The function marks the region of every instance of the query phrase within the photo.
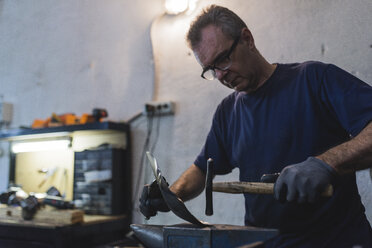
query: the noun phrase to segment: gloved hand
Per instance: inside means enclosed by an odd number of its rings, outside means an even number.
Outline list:
[[[301,203],[308,202],[313,203],[318,200],[322,192],[328,184],[332,184],[336,176],[336,171],[326,163],[321,160],[314,157],[309,157],[306,161],[285,167],[281,172],[274,186],[274,197],[281,202],[287,201]]]
[[[143,187],[143,190],[141,196],[139,200],[140,201],[140,205],[139,207],[142,214],[148,219],[151,217],[156,215],[158,211],[165,212],[171,211],[170,210],[162,196],[158,185],[157,184],[156,180],[154,180],[150,185],[148,184]]]

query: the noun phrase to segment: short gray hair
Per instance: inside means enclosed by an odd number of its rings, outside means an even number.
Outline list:
[[[223,34],[232,39],[237,38],[240,34],[242,29],[247,26],[242,19],[233,12],[227,8],[215,5],[211,5],[203,10],[199,16],[191,23],[190,28],[188,32],[186,37],[189,47],[193,50],[197,47],[201,40],[201,30],[206,27],[210,25],[214,25],[222,30]]]

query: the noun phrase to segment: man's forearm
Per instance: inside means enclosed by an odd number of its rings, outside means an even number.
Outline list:
[[[335,169],[339,174],[344,174],[372,167],[372,122],[370,122],[358,135],[349,141],[332,148],[324,153],[316,157],[325,162]]]
[[[177,180],[174,184],[171,185],[170,190],[175,193],[178,197],[185,201],[189,200],[197,196],[203,191],[205,183],[205,176],[204,172],[199,169],[196,165],[191,165]]]

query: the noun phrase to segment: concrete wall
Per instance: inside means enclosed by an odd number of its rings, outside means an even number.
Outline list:
[[[200,67],[183,40],[191,19],[199,9],[211,3],[223,5],[232,9],[245,20],[254,35],[256,44],[261,53],[271,62],[296,62],[315,60],[336,64],[367,82],[372,84],[372,34],[370,27],[372,23],[372,2],[368,0],[347,1],[343,0],[315,1],[290,0],[284,1],[245,1],[241,0],[199,1],[197,10],[190,15],[162,16],[163,8],[161,0],[117,1],[74,1],[26,1],[0,0],[0,94],[4,95],[4,100],[13,103],[15,112],[12,127],[31,124],[34,118],[46,118],[52,113],[74,112],[80,114],[98,106],[107,108],[111,120],[120,121],[128,119],[143,108],[143,103],[150,100],[172,100],[176,102],[176,115],[153,121],[152,145],[158,139],[154,151],[164,175],[171,184],[191,164],[201,148],[207,134],[216,105],[231,91],[216,82],[206,82],[200,78]],[[211,218],[204,215],[204,194],[187,203],[189,210],[200,219],[213,223],[243,224],[244,209],[242,196],[215,193],[215,213]],[[142,117],[132,123],[133,153],[133,174],[134,188],[138,179],[140,184],[152,182],[150,170],[146,164],[139,177],[141,155],[147,131],[147,119]],[[358,185],[365,204],[368,217],[372,220],[371,180],[368,171],[358,172]],[[147,221],[138,214],[137,194],[134,198],[133,223],[181,223],[182,220],[170,213],[162,214]],[[7,159],[4,155],[0,160],[0,191],[5,189],[7,174]],[[237,180],[239,171],[235,171],[230,175],[216,178],[223,181]],[[150,25],[155,20],[152,31],[155,60],[155,68],[152,63],[153,57],[150,36]]]

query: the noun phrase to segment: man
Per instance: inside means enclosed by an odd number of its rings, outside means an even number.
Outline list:
[[[246,215],[245,220],[246,225],[279,229],[281,234],[265,243],[266,247],[352,247],[356,245],[363,247],[372,247],[372,231],[365,215],[356,184],[355,171],[372,167],[372,88],[348,73],[333,65],[316,62],[310,62],[290,64],[269,64],[256,48],[253,37],[246,25],[237,15],[225,8],[213,5],[207,9],[192,23],[187,36],[188,42],[203,70],[201,77],[208,79],[218,79],[222,84],[235,90],[220,103],[213,118],[212,126],[202,150],[192,166],[188,168],[170,188],[177,196],[186,201],[200,194],[204,187],[207,158],[214,158],[214,174],[226,174],[238,166],[241,181],[259,181],[263,174],[281,172],[274,186],[274,196],[266,195],[245,194]],[[168,211],[161,197],[148,196],[148,184],[144,189],[140,201],[141,212],[148,217],[156,215],[157,210]],[[333,184],[334,194],[331,198],[322,197],[321,193],[328,184]]]

